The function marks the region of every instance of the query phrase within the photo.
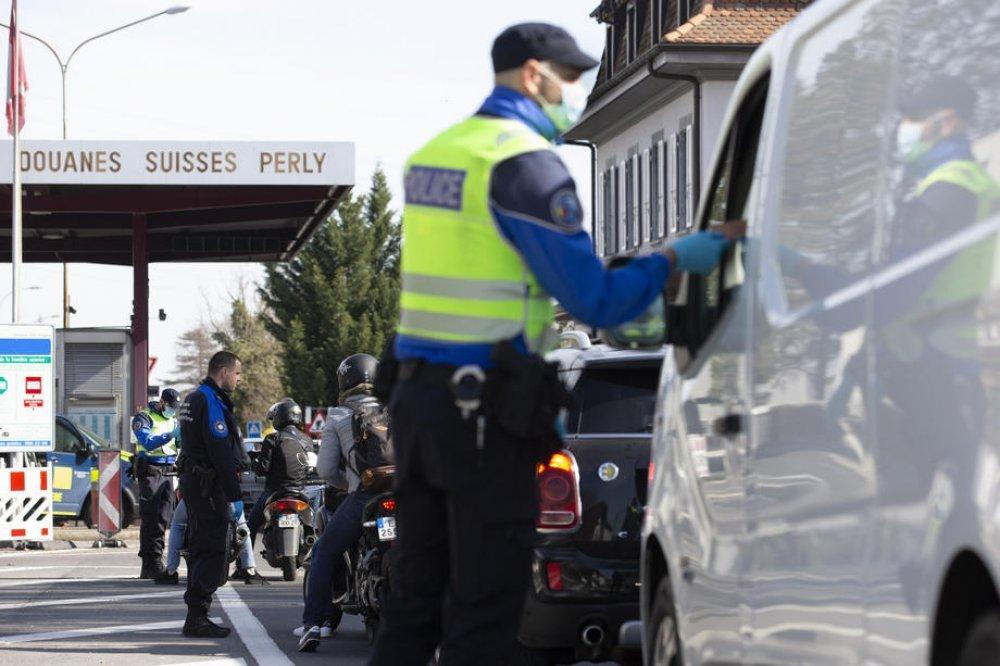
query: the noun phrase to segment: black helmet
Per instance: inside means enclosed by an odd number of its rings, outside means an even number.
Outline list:
[[[180,406],[181,400],[180,394],[176,389],[168,388],[162,391],[160,398],[160,400],[165,407],[176,409]]]
[[[303,424],[303,413],[301,408],[295,401],[290,398],[286,398],[272,406],[268,411],[267,416],[276,430],[280,430],[288,425],[293,425],[301,428]]]
[[[337,372],[339,392],[341,400],[357,393],[370,392],[374,389],[374,384],[378,366],[378,360],[371,355],[362,353],[352,355],[346,358],[340,365]]]

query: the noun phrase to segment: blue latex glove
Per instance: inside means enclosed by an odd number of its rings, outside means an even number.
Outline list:
[[[238,522],[244,514],[244,502],[241,500],[240,500],[230,503],[232,519]]]
[[[723,253],[731,242],[722,233],[702,231],[682,238],[670,245],[676,257],[676,269],[698,274],[706,274],[712,271],[718,264]]]

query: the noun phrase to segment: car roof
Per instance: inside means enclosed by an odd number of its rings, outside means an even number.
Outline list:
[[[547,360],[557,362],[561,373],[569,373],[578,372],[589,366],[596,365],[607,367],[619,364],[624,365],[646,362],[662,362],[666,353],[666,348],[637,350],[627,350],[614,348],[604,344],[598,344],[586,349],[559,349],[551,352],[546,356]]]

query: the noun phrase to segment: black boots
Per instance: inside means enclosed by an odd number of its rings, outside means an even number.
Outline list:
[[[187,637],[202,638],[225,638],[230,634],[231,629],[213,623],[205,614],[199,613],[195,613],[189,610],[183,628],[183,635]]]
[[[145,557],[142,561],[142,566],[140,574],[140,579],[154,579],[158,578],[164,574],[165,570],[161,557]]]
[[[154,583],[158,585],[179,585],[179,576],[177,572],[164,571],[160,576],[154,579]]]

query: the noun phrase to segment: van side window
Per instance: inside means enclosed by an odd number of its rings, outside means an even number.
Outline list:
[[[68,428],[63,424],[57,421],[56,424],[56,433],[55,450],[58,452],[74,452],[82,445],[82,441]]]
[[[747,94],[728,133],[724,147],[711,182],[711,193],[699,227],[704,230],[715,224],[743,217],[752,182],[768,90],[768,75]],[[720,266],[706,276],[688,275],[690,281],[685,319],[685,345],[693,355],[701,347],[715,329],[726,309],[744,282],[743,256],[745,247],[738,242],[726,253]]]

